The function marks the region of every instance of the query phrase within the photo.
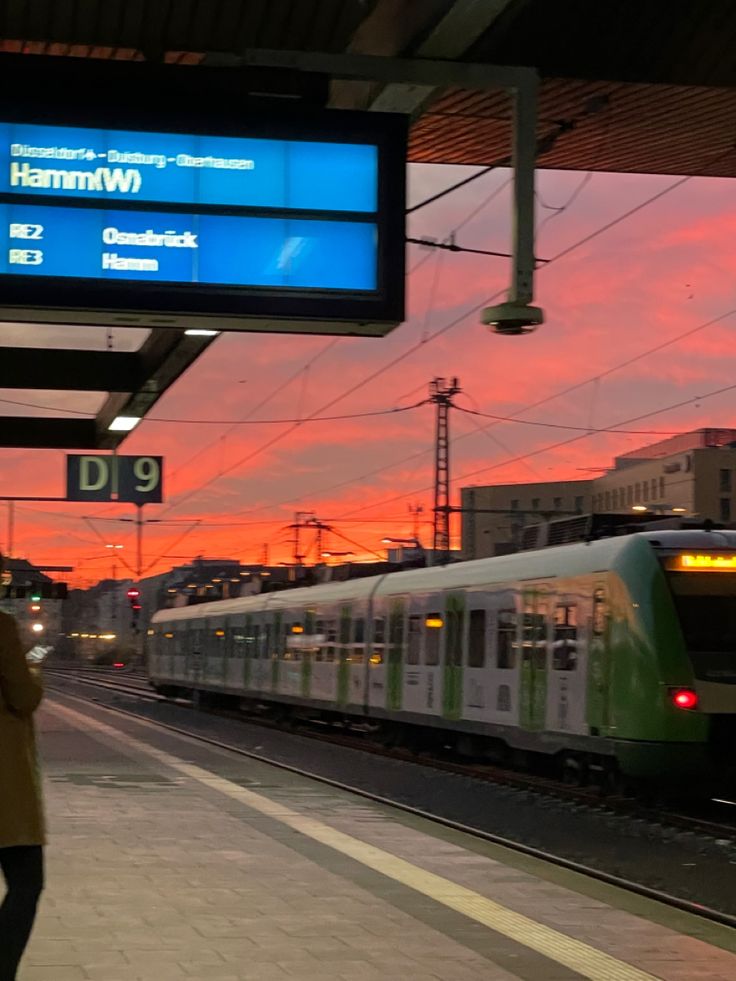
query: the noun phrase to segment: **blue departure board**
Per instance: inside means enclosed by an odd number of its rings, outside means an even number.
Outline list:
[[[149,202],[277,208],[304,210],[375,212],[377,208],[377,147],[373,145],[203,136],[0,123],[0,192],[83,199],[95,198]]]
[[[32,295],[21,284],[33,279],[45,306],[125,309],[205,316],[279,318],[285,309],[290,317],[356,320],[358,334],[372,317],[397,323],[403,302],[403,163],[373,118],[363,133],[352,123],[343,137],[340,126],[319,124],[310,138],[308,126],[300,125],[293,139],[288,125],[255,128],[252,135],[218,135],[0,121],[0,303],[15,308]],[[398,194],[388,193],[388,146],[391,150]],[[402,215],[389,216],[386,201],[399,200]],[[330,121],[355,115],[327,112]],[[80,284],[79,300],[70,293],[75,282]]]

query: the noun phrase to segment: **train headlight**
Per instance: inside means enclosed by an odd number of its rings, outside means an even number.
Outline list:
[[[671,701],[675,707],[685,710],[692,710],[696,708],[698,704],[698,695],[694,690],[686,688],[671,689],[670,692]]]
[[[37,623],[33,623],[31,629],[36,634],[41,634],[44,630],[44,625],[41,623],[35,622]]]

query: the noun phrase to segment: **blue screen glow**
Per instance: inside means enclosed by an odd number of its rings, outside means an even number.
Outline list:
[[[123,131],[11,123],[0,123],[0,193],[75,198],[186,204],[374,213],[377,208],[378,148],[374,145]]]
[[[258,217],[211,214],[188,214],[16,204],[0,205],[0,274],[198,284],[216,284],[249,287],[298,288],[367,291],[376,290],[377,227],[371,222],[332,221],[294,217]]]

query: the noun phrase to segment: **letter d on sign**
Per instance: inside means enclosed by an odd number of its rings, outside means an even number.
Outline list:
[[[89,456],[81,456],[79,463],[79,490],[83,492],[89,492],[98,491],[104,488],[108,483],[110,475],[107,461],[103,457]]]

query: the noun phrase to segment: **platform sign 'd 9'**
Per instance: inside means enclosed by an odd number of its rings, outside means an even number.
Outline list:
[[[140,505],[148,503],[161,503],[163,499],[163,458],[158,456],[94,455],[75,455],[67,455],[67,476],[66,499],[70,501],[114,501],[134,503]]]

